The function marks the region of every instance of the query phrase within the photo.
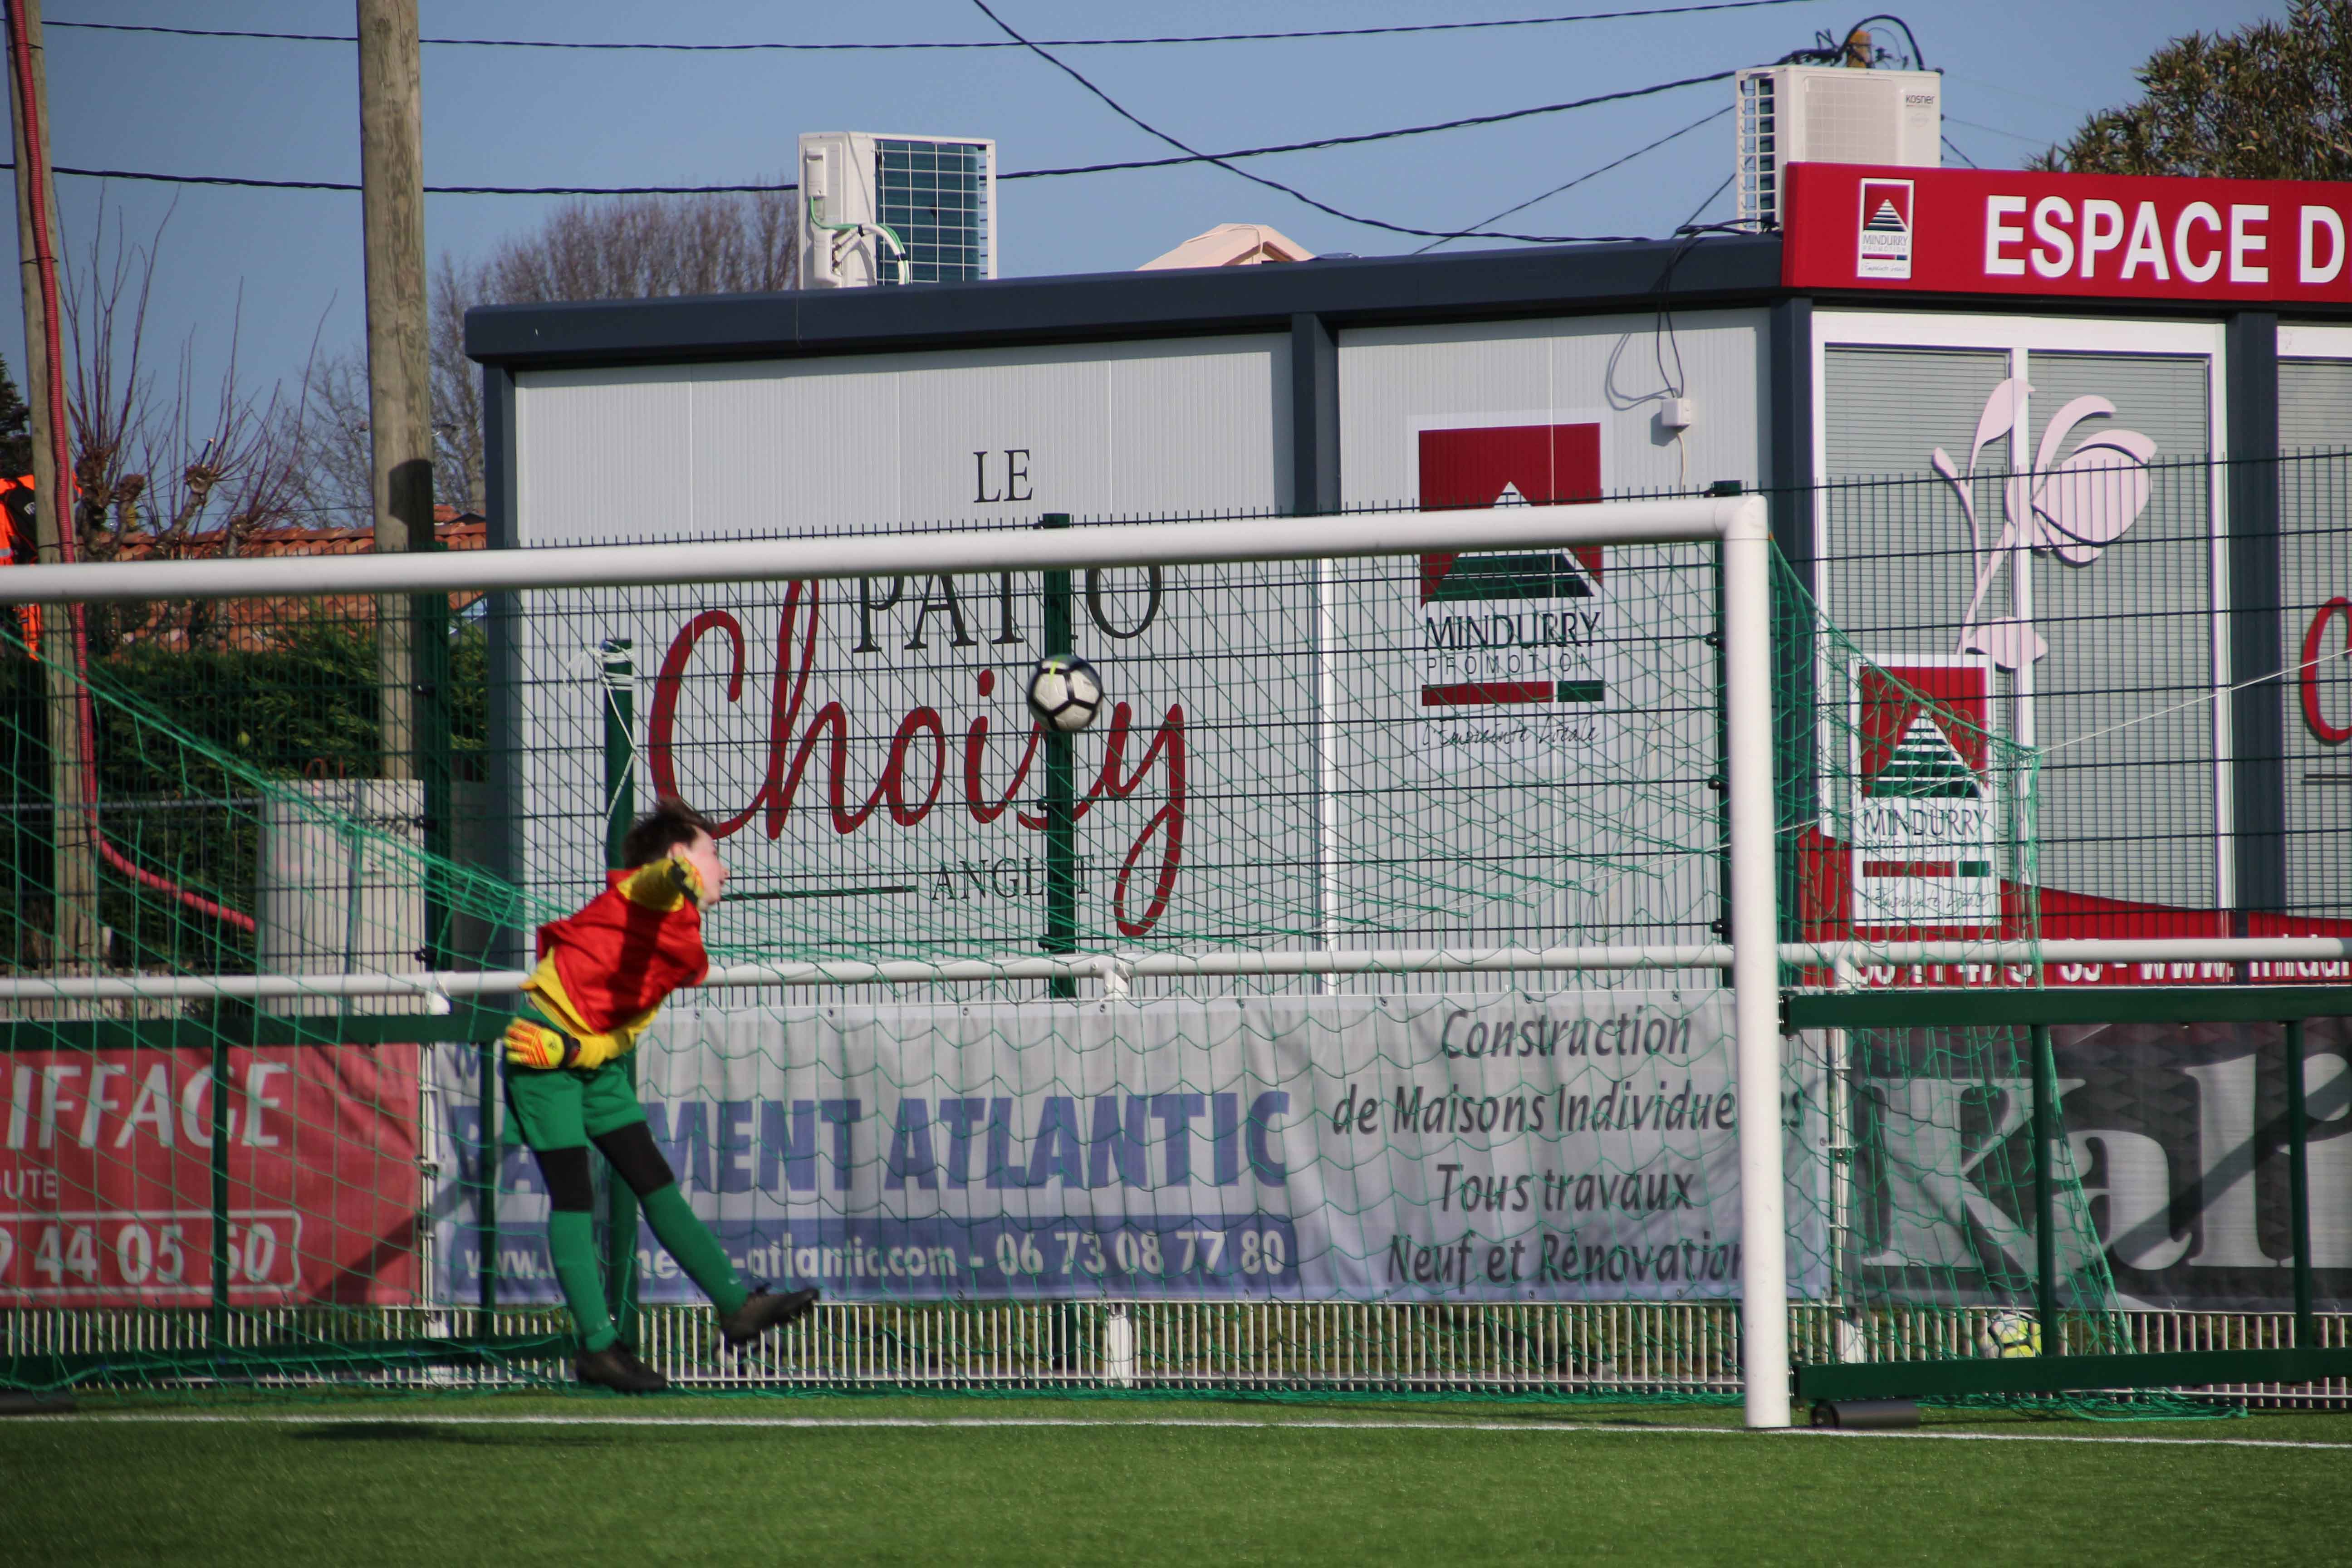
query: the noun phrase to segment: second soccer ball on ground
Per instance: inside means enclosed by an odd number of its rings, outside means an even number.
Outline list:
[[[1979,1336],[1979,1347],[1985,1355],[2000,1359],[2011,1359],[2040,1355],[2040,1328],[2035,1319],[2021,1310],[2002,1310],[1994,1313],[1983,1324]]]
[[[1027,689],[1027,700],[1031,712],[1043,726],[1062,732],[1074,732],[1090,726],[1103,703],[1103,690],[1099,676],[1087,661],[1071,654],[1054,654],[1041,659],[1031,675]]]

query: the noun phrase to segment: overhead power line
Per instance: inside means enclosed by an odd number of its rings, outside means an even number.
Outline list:
[[[1009,172],[998,177],[1009,181],[1170,167],[1199,163],[1223,163],[1227,161],[1373,142],[1505,122],[1650,96],[1727,79],[1735,73],[1724,71],[1560,102],[1424,124],[1212,153],[1185,151],[1181,155]],[[426,185],[426,194],[501,195],[607,195],[768,193],[796,190],[796,183],[685,185],[584,186]],[[133,170],[81,168],[58,165],[53,173],[81,177],[187,184],[269,189],[356,192],[357,183],[181,174]]]
[[[1732,112],[1728,105],[1643,146],[1480,221],[1460,234],[1435,240],[1413,252],[1420,255],[1435,249],[1455,238],[1477,237],[1487,226],[1576,187],[1654,151]]]
[[[96,179],[241,188],[358,193],[362,187],[355,182],[283,180],[235,176],[194,175],[119,169],[102,169],[52,165],[52,174]],[[795,190],[797,184],[751,184],[608,187],[604,186],[492,186],[483,185],[425,186],[428,195],[595,195],[741,194]],[[14,170],[13,163],[0,163],[0,170]]]
[[[2023,134],[2000,127],[1945,115],[1942,120],[1944,123],[1992,133],[2037,146],[2049,146],[2051,139]]]
[[[1207,162],[1254,184],[1279,192],[1329,216],[1369,227],[1415,237],[1442,239],[1462,237],[1465,231],[1423,228],[1350,213],[1287,184],[1242,168],[1222,155],[1204,153],[1137,116],[1072,66],[1025,37],[1001,18],[984,0],[972,0],[972,4],[1005,34],[1069,78],[1129,123],[1187,155],[1187,161]],[[1541,236],[1491,231],[1483,237],[1544,244],[1646,238],[1641,236]],[[1724,70],[1611,97],[1631,97],[1732,78],[1734,70]],[[1517,114],[1475,118],[1456,123],[1486,123]]]
[[[1039,40],[1043,47],[1104,47],[1321,39],[1535,27],[1610,20],[1651,18],[1815,3],[1819,0],[1710,0],[1698,4],[1517,18],[1250,33]],[[1006,39],[892,42],[799,42],[682,43],[654,41],[581,41],[477,37],[428,37],[419,40],[425,46],[555,50],[689,53],[936,51],[1023,48],[1028,44]],[[49,21],[47,28],[250,40],[353,43],[353,36],[238,29],[183,27],[156,25]]]

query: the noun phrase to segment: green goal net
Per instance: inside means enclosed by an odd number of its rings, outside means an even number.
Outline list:
[[[718,820],[730,887],[706,917],[711,982],[676,994],[627,1066],[656,1143],[740,1277],[824,1290],[826,1306],[748,1357],[719,1357],[701,1298],[615,1183],[599,1201],[610,1308],[652,1361],[711,1385],[856,1383],[1475,1389],[1729,1397],[1741,1387],[1744,1227],[1732,955],[1725,545],[1663,541],[1073,570],[919,570],[948,534],[904,536],[895,574],[662,586],[663,551],[625,587],[89,604],[1,658],[0,782],[16,917],[5,969],[0,1374],[27,1387],[195,1379],[395,1382],[562,1376],[570,1328],[547,1247],[548,1196],[499,1088],[497,1046],[537,928],[597,894],[631,817],[674,793]],[[1977,1354],[1998,1315],[2034,1301],[2033,1143],[2015,1118],[2030,1053],[2009,1034],[1924,1030],[1781,1041],[1779,1236],[1800,1360]],[[1792,986],[1853,985],[1920,938],[2011,954],[2032,939],[2032,759],[2000,738],[1970,668],[1867,662],[1782,580],[1771,642],[1780,920]],[[2070,1336],[2111,1343],[2113,1296],[2074,1175],[2055,1171]],[[1066,739],[1032,721],[1022,691],[1038,657],[1072,649],[1103,672],[1105,711]]]

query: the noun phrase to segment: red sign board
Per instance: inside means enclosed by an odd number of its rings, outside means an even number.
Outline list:
[[[1606,682],[1574,678],[1581,667],[1562,656],[1570,627],[1597,627],[1603,557],[1599,547],[1575,547],[1562,555],[1465,556],[1451,552],[1424,552],[1421,558],[1420,602],[1433,646],[1449,651],[1426,664],[1421,701],[1425,708],[1603,701]],[[1420,503],[1423,510],[1486,508],[1512,504],[1569,504],[1598,500],[1601,493],[1601,426],[1588,423],[1423,429],[1417,437]],[[1582,620],[1561,607],[1577,599],[1591,602]],[[1460,637],[1467,621],[1478,624],[1475,637]]]
[[[395,1045],[366,1047],[231,1049],[226,1093],[216,1095],[209,1050],[17,1051],[0,1068],[0,1307],[193,1307],[210,1300],[215,1247],[212,1184],[213,1117],[226,1111],[229,1186],[225,1242],[229,1301],[237,1306],[404,1302],[415,1300],[416,1225],[422,1193],[417,1142],[418,1047]]]
[[[2352,302],[2352,184],[2158,178],[1798,163],[1788,170],[1788,213],[1783,233],[1783,282],[1793,287],[2214,301],[2224,302]]]

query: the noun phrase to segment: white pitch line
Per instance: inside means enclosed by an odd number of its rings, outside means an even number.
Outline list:
[[[1354,1431],[1451,1431],[1632,1436],[1746,1436],[1738,1427],[1639,1426],[1593,1424],[1412,1421],[1253,1420],[1209,1418],[965,1418],[551,1415],[480,1415],[278,1414],[111,1413],[29,1415],[0,1421],[0,1430],[23,1423],[237,1425],[384,1425],[486,1426],[583,1426],[789,1429],[1137,1428]],[[2267,1439],[1936,1431],[1849,1431],[1787,1427],[1764,1436],[2259,1448],[2273,1449],[2352,1450],[2352,1444]]]
[[[2011,1442],[2022,1442],[2262,1448],[2352,1450],[2352,1442],[2336,1443],[2262,1439],[2165,1437],[2117,1434],[2105,1436],[2080,1435],[2023,1433],[1846,1430],[1832,1428],[1789,1428],[1784,1431],[1811,1436]]]

